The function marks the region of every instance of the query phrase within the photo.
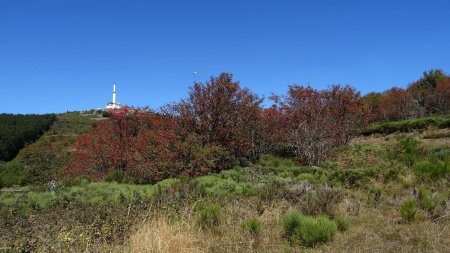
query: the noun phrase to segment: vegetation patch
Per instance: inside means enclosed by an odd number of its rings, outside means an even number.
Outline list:
[[[424,129],[429,127],[446,128],[450,127],[450,115],[443,115],[441,116],[434,116],[418,118],[409,119],[397,121],[381,122],[373,124],[364,131],[364,134],[368,135],[377,133],[384,134],[389,134],[397,132],[410,132],[416,130]]]
[[[225,216],[222,212],[220,207],[216,204],[212,204],[205,206],[201,206],[197,209],[199,209],[197,217],[197,225],[203,229],[217,231],[220,224],[224,221],[226,217]]]
[[[402,205],[400,209],[400,213],[403,218],[407,221],[411,222],[415,220],[416,220],[417,214],[417,209],[416,207],[417,205],[415,200],[406,200]]]
[[[303,215],[295,211],[291,211],[293,212],[288,213],[283,217],[282,222],[284,232],[284,236],[291,244],[295,245],[299,245],[307,247],[313,247],[320,243],[325,243],[331,240],[334,236],[336,232],[337,226],[335,222],[323,216],[319,216],[314,218]]]
[[[414,172],[417,177],[423,179],[438,179],[443,177],[447,175],[450,171],[450,160],[443,161],[435,159],[430,159],[432,160],[428,160],[417,162],[414,167]]]
[[[4,161],[8,161],[12,160],[21,148],[35,140],[48,130],[50,126],[56,119],[56,114],[50,114],[37,115],[33,114],[25,115],[20,114],[16,115],[12,114],[0,114],[0,160]]]
[[[258,219],[254,218],[248,218],[250,219],[246,219],[242,224],[242,228],[253,237],[257,237],[261,232],[262,228],[262,224],[261,223]]]
[[[335,218],[335,221],[337,225],[338,230],[341,231],[347,231],[350,225],[350,221],[348,217],[340,215]]]

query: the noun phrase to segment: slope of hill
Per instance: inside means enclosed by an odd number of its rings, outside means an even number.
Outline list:
[[[95,111],[90,111],[86,112],[69,112],[56,115],[56,121],[50,126],[49,130],[36,141],[23,148],[12,161],[0,165],[0,184],[6,187],[14,185],[23,185],[39,181],[45,184],[47,182],[54,179],[58,179],[61,173],[65,173],[61,169],[65,166],[69,157],[70,148],[77,136],[88,131],[91,127],[92,123],[103,119],[100,114]]]
[[[22,148],[28,143],[32,142],[39,137],[46,131],[47,131],[52,123],[56,120],[56,116],[53,114],[36,115],[32,114],[28,115],[16,114],[0,114],[0,161],[10,161],[18,152]]]
[[[192,179],[185,178],[164,180],[154,185],[134,185],[111,182],[94,182],[81,178],[72,184],[59,187],[55,193],[30,191],[21,194],[7,193],[0,194],[0,250],[7,252],[27,251],[46,252],[72,251],[155,252],[393,252],[450,252],[450,138],[443,134],[450,130],[431,128],[404,134],[375,135],[355,138],[349,145],[338,150],[334,158],[317,166],[301,166],[289,159],[263,155],[258,163],[249,167],[240,167]],[[428,138],[433,133],[437,138]]]

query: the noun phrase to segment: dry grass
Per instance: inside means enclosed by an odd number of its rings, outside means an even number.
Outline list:
[[[422,220],[414,223],[406,223],[402,221],[395,210],[383,210],[371,209],[364,209],[359,215],[352,218],[352,225],[347,233],[338,233],[333,242],[314,250],[310,250],[310,252],[450,252],[450,241],[449,220],[441,221]]]
[[[260,216],[255,212],[256,208],[252,208],[252,200],[249,199],[250,203],[241,201],[230,203],[222,208],[228,218],[215,230],[203,230],[196,226],[195,219],[192,210],[186,209],[177,220],[171,221],[162,214],[158,214],[138,228],[131,236],[128,244],[129,252],[156,252],[160,253],[195,252],[282,252],[286,245],[281,237],[281,229],[278,223],[287,203],[279,203],[274,207],[268,207]],[[258,237],[254,237],[244,230],[241,225],[245,219],[250,217],[256,217],[262,224],[262,229],[261,233]]]
[[[130,252],[150,252],[173,253],[196,252],[207,252],[205,245],[210,243],[206,240],[209,238],[203,238],[197,231],[193,229],[192,225],[185,221],[170,223],[164,218],[156,218],[137,230],[130,238]]]
[[[257,199],[251,197],[228,201],[223,201],[221,207],[227,218],[218,228],[215,232],[201,229],[196,226],[196,214],[190,205],[177,212],[165,212],[159,209],[152,208],[147,219],[137,222],[129,239],[125,245],[120,244],[110,245],[92,245],[88,242],[85,249],[73,249],[65,247],[62,252],[156,252],[168,252],[172,253],[183,252],[293,252],[450,252],[450,216],[434,220],[424,215],[415,222],[408,223],[402,220],[399,213],[397,204],[388,204],[384,199],[382,204],[375,208],[367,206],[358,195],[363,195],[364,191],[353,191],[353,196],[347,196],[339,206],[338,213],[350,218],[351,224],[347,232],[338,232],[332,241],[312,249],[290,248],[283,239],[280,221],[283,214],[293,207],[287,201],[275,201],[262,207],[258,207]],[[254,217],[262,223],[262,233],[257,237],[253,237],[241,227],[242,222],[249,217]],[[61,252],[61,250],[51,250],[55,246],[55,241],[49,241],[47,246],[39,248],[35,252]]]
[[[349,230],[345,232],[338,232],[332,242],[310,249],[290,248],[282,237],[282,231],[279,222],[283,214],[293,207],[283,201],[276,202],[266,208],[262,214],[258,215],[256,211],[256,202],[251,198],[233,201],[222,206],[227,218],[216,232],[200,230],[195,224],[195,216],[191,209],[187,208],[180,215],[178,219],[169,220],[167,215],[161,213],[154,215],[152,219],[139,226],[130,239],[127,252],[259,252],[450,252],[450,218],[443,218],[439,220],[434,220],[424,217],[413,223],[404,222],[399,214],[397,206],[390,206],[385,204],[376,208],[367,206],[352,198],[346,198],[342,203],[339,209],[339,213],[350,217],[351,223]],[[256,217],[262,224],[262,230],[259,237],[254,238],[242,229],[241,224],[247,217]],[[355,205],[359,205],[357,213],[353,210]]]

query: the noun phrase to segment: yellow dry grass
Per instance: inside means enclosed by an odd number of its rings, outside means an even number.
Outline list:
[[[224,205],[223,209],[228,218],[215,232],[199,229],[195,224],[195,215],[192,215],[192,211],[187,209],[182,213],[179,219],[169,220],[165,214],[159,213],[152,219],[139,226],[130,238],[127,252],[177,253],[188,252],[304,252],[450,252],[450,221],[449,217],[438,220],[434,220],[424,217],[415,222],[409,223],[403,221],[398,212],[398,207],[383,205],[377,208],[362,206],[358,212],[354,212],[348,206],[348,201],[344,201],[339,212],[350,217],[351,225],[347,232],[338,232],[332,242],[311,249],[299,248],[290,248],[283,239],[280,221],[282,216],[288,209],[293,207],[282,201],[274,203],[259,216],[255,211],[253,199],[241,199],[241,200]],[[244,231],[240,225],[247,217],[256,217],[261,221],[263,228],[259,237],[254,238]]]
[[[158,218],[149,222],[137,230],[130,238],[130,252],[167,253],[203,252],[208,252],[203,246],[208,243],[198,232],[194,230],[190,224],[186,222],[178,222],[170,224],[165,218]]]
[[[352,217],[352,225],[348,231],[344,233],[338,233],[333,241],[316,249],[311,250],[307,252],[409,252],[450,252],[450,241],[449,220],[435,221],[424,219],[411,223],[407,223],[401,220],[396,210],[379,210],[371,208],[369,209],[364,209],[358,216]]]
[[[285,245],[281,237],[281,229],[278,223],[283,212],[282,208],[286,205],[281,204],[276,208],[267,208],[262,214],[258,216],[254,208],[249,208],[252,204],[243,202],[233,202],[223,207],[226,218],[223,223],[216,228],[203,230],[196,226],[195,220],[195,216],[191,215],[191,210],[186,210],[181,214],[181,218],[172,221],[162,214],[156,214],[153,218],[137,228],[135,232],[131,235],[128,245],[128,252],[168,253],[195,252],[283,252]],[[252,237],[249,233],[244,230],[241,225],[246,218],[257,216],[263,225],[262,233],[256,238]]]

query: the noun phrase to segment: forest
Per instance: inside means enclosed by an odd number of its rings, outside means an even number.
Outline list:
[[[9,161],[13,159],[19,151],[21,149],[28,144],[31,143],[41,136],[44,132],[48,130],[50,126],[56,119],[56,115],[54,114],[35,115],[31,114],[25,115],[19,114],[17,115],[4,113],[0,115],[0,161]]]

